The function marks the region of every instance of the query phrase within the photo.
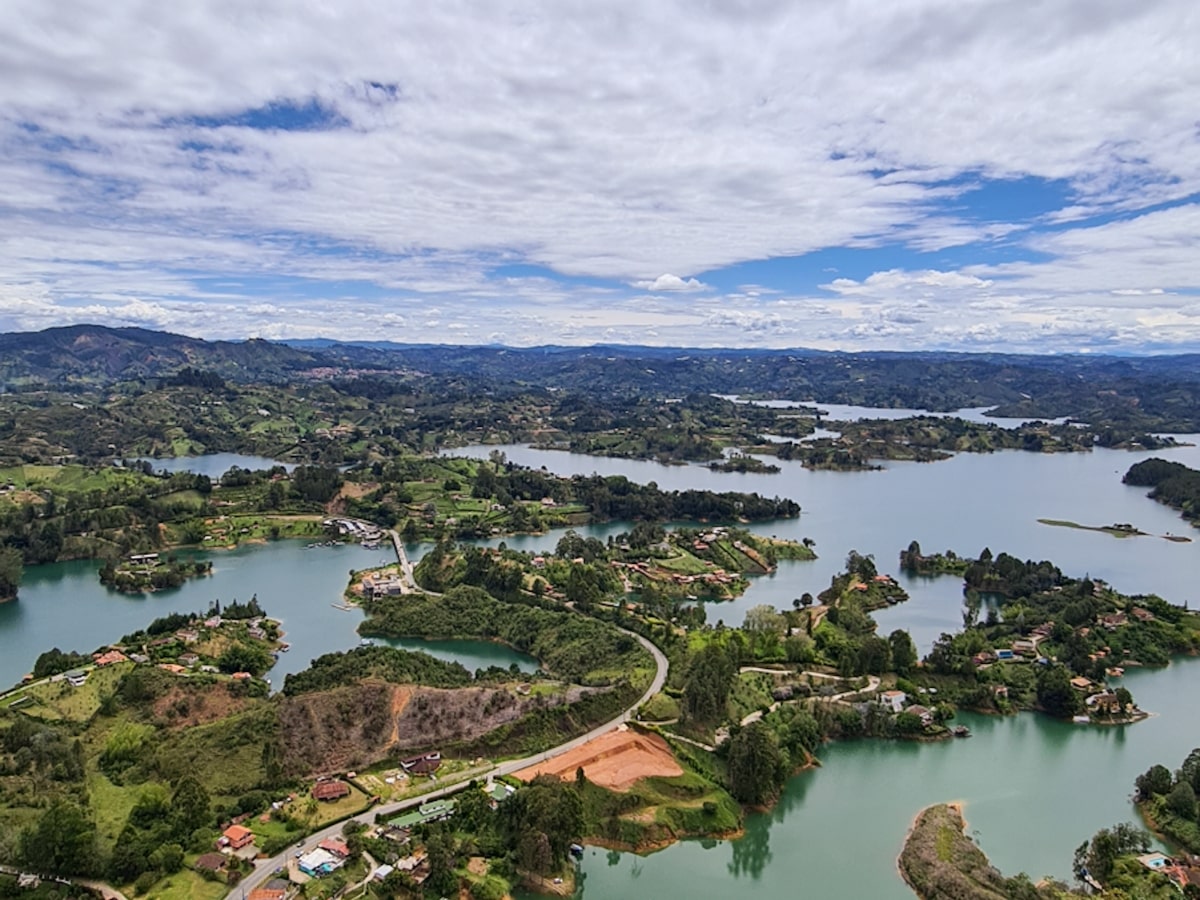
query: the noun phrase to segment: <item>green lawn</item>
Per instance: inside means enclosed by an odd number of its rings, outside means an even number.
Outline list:
[[[210,881],[191,870],[185,869],[166,877],[157,883],[143,896],[150,900],[220,900],[229,890],[225,883],[218,881]],[[130,887],[125,892],[127,897],[133,897],[134,893]]]

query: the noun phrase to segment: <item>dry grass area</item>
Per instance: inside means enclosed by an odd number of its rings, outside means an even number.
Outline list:
[[[593,783],[615,791],[626,791],[639,779],[655,776],[672,777],[682,775],[683,771],[671,752],[665,740],[659,736],[634,731],[622,726],[554,759],[517,772],[516,777],[528,781],[540,774],[552,774],[565,779],[574,779],[577,768],[582,767],[587,778]]]
[[[243,710],[252,703],[248,698],[235,697],[230,693],[228,684],[217,687],[206,686],[198,690],[189,690],[189,685],[178,683],[154,702],[153,709],[156,724],[173,728],[188,727],[207,724],[218,721]]]

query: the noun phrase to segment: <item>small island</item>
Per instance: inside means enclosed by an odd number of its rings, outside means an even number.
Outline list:
[[[108,559],[98,572],[100,582],[114,590],[124,593],[143,593],[178,587],[190,578],[203,577],[211,574],[213,566],[211,561],[184,561],[172,556],[163,558],[157,553],[133,554],[119,563]]]

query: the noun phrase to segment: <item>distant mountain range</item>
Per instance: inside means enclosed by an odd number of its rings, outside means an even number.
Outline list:
[[[937,410],[990,404],[1037,415],[1083,415],[1089,407],[1123,408],[1164,417],[1200,415],[1200,354],[1142,357],[873,352],[855,353],[790,350],[672,348],[621,345],[513,347],[401,344],[383,341],[341,342],[332,339],[209,341],[147,329],[76,325],[35,332],[0,334],[0,387],[10,390],[41,386],[82,387],[171,375],[186,367],[209,371],[233,382],[281,382],[294,380],[313,369],[353,370],[359,380],[410,372],[492,386],[536,387],[624,395],[676,396],[692,393],[740,393]]]

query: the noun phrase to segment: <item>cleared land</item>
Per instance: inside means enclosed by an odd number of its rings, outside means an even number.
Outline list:
[[[601,736],[552,760],[516,772],[516,777],[528,781],[541,774],[552,774],[565,779],[573,779],[577,769],[582,767],[589,781],[615,791],[625,791],[642,778],[657,776],[670,777],[682,775],[683,771],[672,754],[665,740],[659,736],[622,728]]]

